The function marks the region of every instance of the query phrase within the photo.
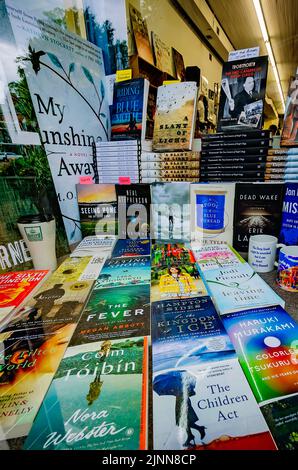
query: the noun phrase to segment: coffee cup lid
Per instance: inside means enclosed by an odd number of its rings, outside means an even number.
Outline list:
[[[48,222],[54,219],[53,215],[49,214],[44,214],[38,213],[40,214],[32,214],[24,215],[18,218],[17,223],[21,224],[25,224],[38,223]]]

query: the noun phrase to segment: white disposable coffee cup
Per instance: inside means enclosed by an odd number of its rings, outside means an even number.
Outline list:
[[[23,238],[30,252],[35,270],[36,269],[47,269],[52,271],[57,268],[57,262],[55,245],[56,237],[56,226],[54,216],[45,216],[41,214],[34,214],[32,215],[26,215],[19,218],[17,224]]]
[[[276,256],[276,250],[284,244],[278,244],[278,240],[277,237],[270,235],[254,235],[250,237],[249,241],[248,258],[248,262],[253,269],[257,272],[264,273],[269,272],[273,270]]]

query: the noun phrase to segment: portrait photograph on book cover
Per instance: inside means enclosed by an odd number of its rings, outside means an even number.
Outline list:
[[[240,60],[224,63],[223,68],[221,84],[221,93],[220,98],[217,131],[232,130],[237,130],[245,128],[250,129],[261,129],[263,113],[268,64],[268,56],[256,57],[244,62]]]

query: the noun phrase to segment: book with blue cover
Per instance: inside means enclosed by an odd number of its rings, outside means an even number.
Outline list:
[[[151,268],[150,257],[146,256],[136,256],[135,257],[127,258],[123,257],[107,259],[95,283],[95,289],[102,287],[119,287],[127,285],[134,285],[150,283],[151,275]]]
[[[97,342],[68,348],[44,400],[25,443],[25,450],[130,450],[145,449],[145,435],[147,431],[146,418],[146,380],[147,368],[143,366],[147,351],[147,339],[139,337],[127,340]]]
[[[284,300],[276,294],[262,278],[246,263],[242,263],[229,268],[220,268],[208,271],[203,273],[203,277],[210,293],[214,301],[218,311],[222,315],[234,311],[262,307],[270,305],[278,305],[285,306]]]
[[[142,78],[137,78],[114,83],[113,103],[111,115],[111,140],[124,140],[145,139],[147,106],[149,89],[149,80]]]
[[[117,241],[112,253],[112,257],[124,257],[145,256],[150,256],[151,252],[151,243],[150,239],[139,239],[135,240],[127,238],[128,239],[120,239]]]

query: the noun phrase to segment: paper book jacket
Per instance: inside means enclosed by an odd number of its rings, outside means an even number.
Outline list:
[[[298,327],[294,319],[280,306],[275,305],[270,307],[241,311],[223,316],[223,321],[236,350],[242,367],[258,402],[288,395],[298,392],[297,372],[298,374],[295,347],[297,343]]]
[[[161,450],[189,449],[204,450],[255,449],[274,449],[275,447],[267,427],[237,360],[234,349],[209,297],[203,297],[195,299],[153,303],[152,328],[153,375],[153,415],[154,449]]]
[[[28,434],[40,405],[58,367],[66,348],[75,328],[75,323],[57,323],[53,325],[47,325],[0,332],[0,403],[1,407],[0,416],[0,425],[7,439],[17,438]]]
[[[115,189],[115,185],[111,184],[95,184],[89,185],[78,184],[76,186],[82,236],[103,235],[117,235],[117,201]]]
[[[246,262],[229,268],[221,268],[208,271],[204,273],[204,279],[211,295],[215,303],[220,314],[223,315],[229,312],[240,310],[279,304],[284,306],[284,302],[282,298],[277,295],[269,286]]]
[[[152,199],[152,211],[153,233],[153,238],[160,240],[189,240],[190,225],[189,202],[189,183],[175,183],[154,183],[151,185]]]
[[[193,137],[195,118],[197,94],[197,87],[195,82],[185,82],[181,83],[158,87],[157,100],[157,106],[155,120],[153,139],[153,150],[162,151],[191,150]]]
[[[232,267],[236,265],[245,263],[244,259],[229,244],[221,243],[207,244],[193,241],[191,244],[192,253],[193,252],[197,262],[198,268],[203,272],[216,269],[223,268],[227,268]]]
[[[120,239],[117,241],[112,253],[112,257],[124,257],[145,256],[150,256],[151,252],[151,241],[148,239],[137,239],[135,240],[127,238],[128,239]]]
[[[151,273],[151,268],[150,257],[142,256],[137,257],[125,258],[113,258],[106,260],[106,261],[101,271],[95,284],[95,289],[102,287],[119,287],[127,285],[134,285],[150,283]]]
[[[297,121],[298,109],[297,105],[298,87],[298,75],[296,72],[296,76],[292,78],[289,88],[286,103],[285,113],[283,126],[281,138],[281,146],[290,147],[298,147],[298,134]]]
[[[135,339],[112,341],[102,341],[68,348],[40,409],[36,419],[25,444],[25,449],[40,450],[136,450],[141,448],[144,418],[143,401],[145,397],[145,388],[143,382],[143,364],[147,351],[146,340],[140,337]]]
[[[204,283],[201,278],[194,255],[190,249],[183,243],[170,243],[161,241],[152,245],[151,264],[151,302],[175,299],[183,299],[201,296],[207,293]]]
[[[298,244],[298,182],[288,182],[284,184],[285,188],[285,192],[282,209],[282,214],[281,229],[279,237],[279,241],[288,245],[294,245]]]
[[[119,239],[136,239],[138,238],[143,239],[150,238],[150,224],[151,216],[150,218],[151,206],[151,194],[150,185],[140,183],[142,184],[133,184],[127,185],[115,184],[118,208],[118,233]]]
[[[99,339],[109,339],[128,338],[136,336],[144,336],[150,334],[150,284],[143,284],[139,285],[128,285],[123,287],[111,288],[102,288],[95,285],[81,317],[77,328],[71,340],[71,344],[78,344]]]

